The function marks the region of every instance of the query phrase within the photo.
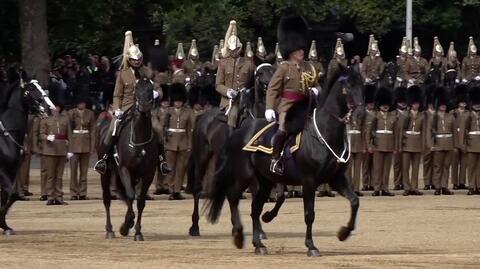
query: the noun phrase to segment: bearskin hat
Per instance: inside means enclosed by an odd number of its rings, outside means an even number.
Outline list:
[[[375,100],[376,88],[374,85],[368,84],[366,85],[365,86],[365,90],[364,94],[365,104],[371,103],[375,103]]]
[[[376,94],[376,104],[378,107],[381,106],[386,105],[391,106],[393,101],[392,94],[389,89],[382,87],[380,88],[379,88]]]
[[[403,87],[397,87],[395,90],[395,103],[405,103],[407,102],[406,98],[406,94],[407,88]]]
[[[188,95],[188,102],[190,107],[192,107],[196,104],[202,104],[204,99],[202,95],[201,88],[199,87],[193,87],[189,90]]]
[[[447,93],[444,87],[437,87],[434,94],[434,104],[436,109],[438,109],[439,106],[444,105],[448,105],[449,101],[448,103]]]
[[[472,105],[476,105],[480,104],[480,87],[472,87],[470,90],[469,94],[471,103]]]
[[[434,102],[434,98],[435,92],[436,87],[433,85],[431,85],[426,88],[425,89],[425,95],[426,103],[427,105],[432,104],[433,106]]]
[[[411,105],[415,103],[417,103],[422,104],[423,99],[422,92],[419,86],[415,85],[413,85],[408,88],[406,92],[406,99],[408,104]]]
[[[170,96],[171,102],[180,101],[186,102],[187,100],[187,91],[185,85],[181,83],[174,83],[170,85]]]
[[[459,84],[461,85],[456,86],[454,90],[455,98],[455,102],[456,104],[461,103],[468,103],[469,96],[468,87],[468,86],[464,84]]]
[[[170,91],[170,86],[167,84],[163,84],[161,85],[162,99],[159,101],[162,102],[169,101]]]
[[[277,39],[279,43],[279,50],[284,59],[288,59],[288,56],[293,52],[302,49],[306,52],[308,47],[308,27],[306,22],[304,18],[300,16],[286,16],[281,18],[277,28]]]

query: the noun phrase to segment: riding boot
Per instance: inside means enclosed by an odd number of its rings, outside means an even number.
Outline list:
[[[163,143],[159,143],[159,159],[160,163],[159,166],[161,175],[165,175],[169,174],[172,170],[169,166],[166,160],[165,150],[164,145]]]
[[[107,170],[107,160],[109,156],[113,150],[113,148],[117,141],[118,135],[118,130],[120,127],[120,121],[119,121],[117,126],[110,132],[108,134],[104,142],[105,153],[101,159],[97,161],[94,167],[94,170],[101,174],[105,174]]]
[[[281,156],[287,136],[286,132],[279,130],[278,130],[274,136],[273,139],[273,149],[271,163],[270,167],[270,171],[279,175],[283,175],[284,171],[283,162],[282,164]]]

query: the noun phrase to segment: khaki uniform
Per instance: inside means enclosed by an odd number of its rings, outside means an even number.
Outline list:
[[[34,152],[33,149],[33,141],[34,143],[33,135],[34,137],[33,128],[33,122],[35,117],[33,115],[29,115],[27,125],[27,131],[25,135],[24,144],[24,152],[21,158],[21,162],[19,168],[17,172],[16,179],[17,191],[20,196],[23,197],[25,191],[28,191],[29,187],[30,165],[31,157]]]
[[[403,116],[399,119],[398,130],[399,141],[398,146],[399,156],[401,153],[402,163],[402,178],[405,191],[418,191],[418,185],[419,171],[423,148],[424,148],[424,142],[426,123],[426,117],[424,113],[420,112],[413,113],[411,110],[407,115]]]
[[[321,62],[317,60],[310,60],[309,63],[311,63],[314,67],[316,71],[319,78],[323,75],[325,75],[325,70]]]
[[[62,198],[63,194],[62,188],[63,184],[63,175],[68,149],[68,134],[71,133],[68,116],[64,113],[60,114],[61,115],[52,116],[42,120],[40,124],[40,136],[42,140],[42,154],[43,152],[47,177],[46,192],[50,200],[60,198]],[[55,135],[55,140],[52,142],[47,140],[47,135]]]
[[[327,71],[327,80],[325,81],[329,81],[331,80],[333,75],[336,73],[338,68],[339,68],[339,65],[341,65],[345,67],[347,67],[348,63],[348,61],[349,60],[345,59],[334,58],[330,60]]]
[[[172,167],[172,172],[165,178],[173,191],[179,193],[183,184],[186,167],[186,162],[191,148],[192,134],[194,126],[194,115],[191,109],[187,108],[176,109],[171,106],[168,110],[168,115],[166,116],[167,130],[165,137],[166,142],[165,143],[166,157],[168,164]]]
[[[113,97],[113,107],[114,111],[120,109],[123,111],[127,111],[134,103],[135,98],[134,96],[135,88],[137,81],[134,69],[130,67],[130,68],[120,70],[117,77]],[[142,76],[152,79],[153,73],[147,66],[143,66],[138,69],[138,73]],[[154,90],[159,91],[159,84],[154,85]]]
[[[302,86],[302,73],[308,73],[309,75],[313,75],[314,68],[309,62],[304,62],[300,65],[297,66],[289,61],[283,61],[278,67],[269,83],[266,95],[266,109],[275,109],[279,116],[278,123],[279,121],[279,129],[285,132],[285,119],[287,111],[297,102],[309,97],[309,90],[304,90]],[[313,86],[318,85],[318,80],[314,79]]]
[[[437,113],[427,122],[426,137],[426,143],[427,147],[432,149],[433,157],[433,182],[436,188],[436,189],[447,188],[448,186],[449,171],[451,163],[452,153],[455,143],[455,120],[453,116],[446,113],[442,115]]]
[[[45,196],[47,195],[46,188],[47,176],[45,164],[45,161],[43,153],[43,142],[40,135],[40,125],[41,121],[42,121],[40,117],[34,117],[32,124],[32,152],[38,155],[40,160],[40,190],[41,196]]]
[[[363,156],[363,162],[362,167],[363,173],[362,180],[365,187],[368,187],[373,186],[372,173],[373,164],[372,162],[373,158],[373,154],[367,151],[366,151]],[[368,111],[370,110],[366,110],[366,114],[362,130],[364,142],[363,142],[366,148],[369,143],[367,139],[368,139],[367,132],[368,132],[372,122],[375,117],[375,112],[374,110]]]
[[[359,192],[361,184],[361,173],[362,161],[366,146],[365,146],[364,142],[365,140],[363,136],[363,119],[356,114],[355,113],[349,126],[349,130],[348,132],[351,138],[351,150],[350,148],[351,156],[351,160],[348,165],[347,175],[355,192]]]
[[[163,107],[159,107],[153,110],[152,111],[152,126],[154,130],[157,134],[157,136],[159,139],[159,143],[163,144],[165,140],[164,136],[164,132],[165,120],[167,113],[167,109],[161,108]],[[166,177],[162,175],[158,169],[157,168],[157,173],[156,180],[155,184],[156,190],[168,189],[168,182],[164,179],[166,179]]]
[[[463,58],[461,70],[462,72],[462,79],[464,79],[468,81],[473,80],[475,77],[480,75],[480,57],[476,55],[472,56],[474,57],[468,56],[464,58]]]
[[[467,157],[469,185],[469,188],[474,190],[480,188],[480,126],[480,113],[473,111],[469,113],[469,116],[464,118],[465,122],[464,126],[466,131],[460,133],[460,141],[462,145],[461,148],[464,149],[468,157]]]
[[[431,151],[431,147],[430,149],[427,145],[425,141],[424,143],[423,164],[423,172],[424,184],[425,186],[429,185],[433,185],[433,154]],[[424,112],[425,117],[427,122],[431,121],[435,112],[433,111],[428,110]],[[424,138],[426,141],[426,137],[427,133],[425,129],[425,138]]]
[[[432,68],[440,67],[441,75],[441,79],[443,82],[447,69],[446,58],[444,57],[436,58],[438,57],[432,57],[434,58],[430,59],[429,64],[428,62],[429,69],[434,69]]]
[[[394,182],[394,186],[399,186],[403,184],[402,163],[402,154],[395,154],[393,157],[393,162]],[[397,125],[402,127],[404,122],[407,118],[408,114],[408,110],[401,110],[397,109],[394,113],[396,114],[397,118]],[[397,134],[397,135],[401,135],[401,128]],[[399,151],[398,147],[396,150]]]
[[[370,57],[372,56],[367,56],[363,59],[361,71],[363,78],[367,79],[367,78],[372,80],[373,81],[378,80],[383,73],[384,71],[384,62],[382,58],[378,56]]]
[[[87,177],[90,153],[94,151],[95,147],[95,116],[92,110],[86,109],[82,111],[75,108],[69,111],[68,112],[70,123],[71,132],[69,135],[69,152],[75,154],[70,159],[71,176],[70,181],[70,196],[87,196]],[[78,175],[78,171],[81,173]]]
[[[229,99],[227,96],[228,89],[232,89],[237,92],[245,88],[246,89],[250,88],[253,84],[254,66],[251,61],[243,57],[236,58],[228,57],[221,60],[218,67],[216,79],[216,89],[221,95],[220,109],[226,110],[229,104]],[[237,126],[238,108],[238,97],[232,104],[228,117],[228,122],[229,126],[235,127]]]
[[[172,73],[172,78],[171,83],[177,83],[184,84],[184,86],[187,82],[187,75],[185,74],[183,69],[179,69]]]
[[[414,79],[414,84],[416,85],[420,85],[424,83],[428,70],[429,65],[426,59],[422,58],[423,57],[418,57],[418,59],[415,59],[415,57],[410,57],[407,61],[406,66],[406,70],[407,80]]]
[[[461,80],[462,76],[462,73],[460,67],[461,65],[459,61],[457,60],[454,62],[447,60],[446,63],[446,73],[453,71],[456,71],[457,73],[457,77],[455,78]]]
[[[368,148],[373,151],[373,178],[375,191],[388,191],[389,177],[393,153],[397,147],[396,144],[396,126],[397,116],[392,112],[384,112],[378,111],[367,132],[367,141],[369,141]]]
[[[398,68],[397,75],[397,77],[401,78],[403,81],[407,81],[408,80],[408,76],[407,65],[409,58],[405,57],[403,60],[402,57],[398,57],[396,61],[396,64]]]
[[[465,130],[465,124],[469,118],[469,114],[467,110],[462,111],[458,109],[454,109],[450,113],[455,119],[455,130],[457,135],[455,137],[455,150],[452,154],[452,163],[451,176],[452,184],[457,185],[466,184],[467,166],[467,154],[462,146],[464,145],[462,141],[460,141],[461,135]]]
[[[183,61],[182,67],[185,73],[188,77],[193,78],[198,76],[200,75],[196,72],[200,72],[201,74],[202,68],[202,64],[199,60],[195,61],[189,59],[184,62]]]

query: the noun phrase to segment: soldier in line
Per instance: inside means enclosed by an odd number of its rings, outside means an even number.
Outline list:
[[[424,141],[423,165],[424,190],[434,190],[435,188],[433,178],[433,154],[430,147]],[[427,88],[426,95],[427,110],[424,112],[427,124],[432,121],[436,111],[434,104],[434,95],[435,87]],[[427,134],[427,130],[425,130],[425,141]]]
[[[362,173],[363,191],[373,191],[374,187],[372,171],[373,163],[373,154],[367,150],[367,145],[369,144],[367,140],[367,133],[375,116],[375,98],[376,86],[366,84],[365,89],[365,117],[363,126],[362,131],[364,142],[363,140],[364,150],[362,168]]]
[[[238,123],[238,103],[237,96],[241,90],[250,88],[253,84],[254,67],[253,63],[245,58],[240,56],[242,51],[243,46],[238,37],[236,22],[232,20],[226,33],[225,38],[225,44],[222,53],[222,60],[221,60],[217,71],[216,82],[216,90],[221,96],[220,110],[228,112],[227,119],[227,123],[231,128],[236,128]]]
[[[351,159],[348,165],[347,176],[349,179],[352,186],[354,192],[359,196],[364,196],[360,191],[361,181],[361,176],[362,160],[365,153],[365,147],[363,134],[362,130],[363,130],[364,115],[359,110],[355,110],[350,120],[349,125],[348,133],[351,137],[351,146],[350,150],[351,154]]]
[[[402,122],[407,116],[409,112],[407,107],[406,94],[406,87],[397,87],[395,90],[396,110],[392,112],[396,115],[397,119],[397,123],[401,124]],[[394,190],[404,190],[402,175],[402,154],[394,154],[393,159],[394,184]],[[415,89],[420,90],[417,86]],[[400,131],[396,133],[398,134],[400,132]]]
[[[399,56],[397,56],[396,64],[398,68],[397,75],[395,83],[395,87],[404,86],[406,86],[408,79],[407,68],[407,64],[409,57],[408,53],[410,49],[409,43],[406,37],[404,37],[402,41],[402,44],[399,50]]]
[[[171,193],[169,200],[181,200],[185,199],[180,193],[183,186],[184,178],[186,171],[186,162],[190,153],[192,137],[192,133],[195,121],[194,114],[191,109],[186,107],[185,104],[187,100],[187,94],[185,86],[179,83],[171,84],[171,107],[167,109],[167,114],[165,118],[164,134],[166,155],[167,162],[172,169],[172,172],[165,177],[170,187]]]
[[[77,107],[68,111],[71,132],[69,135],[69,152],[74,154],[69,160],[71,169],[70,190],[71,200],[87,200],[87,178],[90,156],[90,155],[95,149],[95,130],[95,117],[94,112],[86,108],[86,98],[79,97],[77,101]]]
[[[392,96],[388,89],[384,88],[380,88],[377,93],[376,97],[376,101],[378,109],[366,134],[367,135],[368,147],[369,152],[373,153],[373,177],[375,189],[371,196],[394,196],[394,194],[390,192],[388,187],[389,183],[390,167],[391,167],[392,157],[396,150],[396,141],[395,137],[396,133],[396,125],[397,117],[394,112],[389,112],[392,102]]]
[[[449,49],[447,53],[446,66],[446,79],[451,71],[456,73],[455,80],[450,82],[449,81],[445,81],[445,82],[447,87],[451,87],[455,84],[461,83],[460,82],[462,74],[460,68],[461,65],[457,57],[457,54],[454,47],[454,42],[450,42],[450,44]]]
[[[472,38],[470,35],[469,40],[467,56],[463,58],[461,70],[462,72],[462,82],[465,83],[473,81],[480,81],[480,58],[477,54],[477,48],[473,40],[473,36]]]
[[[67,203],[63,201],[63,192],[62,188],[63,184],[63,174],[67,156],[68,148],[68,135],[71,133],[69,120],[67,115],[63,111],[63,105],[57,102],[55,111],[53,111],[52,116],[42,120],[40,124],[40,136],[42,140],[42,154],[43,152],[47,177],[46,192],[48,196],[47,205],[67,205]]]
[[[468,97],[468,87],[465,85],[460,85],[455,88],[455,102],[458,107],[450,111],[450,114],[454,117],[455,121],[455,128],[456,133],[455,140],[455,148],[452,154],[452,158],[451,177],[454,190],[459,189],[466,189],[467,161],[467,155],[465,151],[466,150],[462,150],[462,144],[459,139],[460,139],[461,131],[466,128],[462,125],[466,123],[466,118],[469,117],[469,113],[467,109]]]
[[[422,99],[421,91],[418,86],[411,86],[407,91],[406,97],[410,110],[405,114],[399,114],[398,125],[398,133],[399,139],[397,144],[398,148],[398,155],[401,155],[402,161],[402,177],[403,185],[405,190],[403,194],[404,196],[413,195],[423,195],[423,193],[418,190],[418,185],[419,171],[422,154],[426,124],[426,119],[424,114],[420,110]]]
[[[427,126],[426,133],[426,143],[428,148],[432,151],[433,157],[433,180],[435,187],[434,195],[449,195],[454,194],[448,188],[449,171],[452,157],[452,153],[454,149],[455,131],[454,117],[446,111],[448,102],[444,88],[437,88],[435,92],[435,97],[436,111]]]
[[[374,38],[373,33],[370,37],[369,45],[367,51],[367,56],[364,57],[362,64],[361,72],[366,84],[376,84],[380,80],[380,76],[384,73],[384,63],[382,58],[381,58],[378,46],[378,42]]]
[[[479,172],[480,160],[480,88],[476,87],[470,90],[471,111],[465,120],[464,129],[460,136],[460,140],[462,145],[462,149],[468,156],[467,158],[469,178],[469,188],[468,195],[480,195],[480,176]]]
[[[414,53],[413,57],[410,57],[406,64],[406,68],[407,78],[409,85],[422,85],[425,81],[426,76],[428,71],[428,64],[427,60],[420,56],[422,51],[418,41],[418,37],[414,37]]]

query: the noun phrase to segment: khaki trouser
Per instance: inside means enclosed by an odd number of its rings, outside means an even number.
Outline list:
[[[168,189],[168,182],[166,180],[166,176],[161,174],[160,170],[158,168],[156,174],[155,186],[156,190],[159,190]]]
[[[433,185],[433,153],[430,151],[428,151],[424,153],[423,158],[423,178],[424,184],[425,186],[429,185]]]
[[[166,158],[169,165],[171,166],[172,172],[166,176],[166,180],[173,192],[180,192],[182,187],[186,170],[186,161],[189,155],[189,151],[174,151],[166,150]]]
[[[40,158],[40,183],[41,195],[43,196],[47,196],[47,172],[45,160],[45,155],[40,154],[39,156]]]
[[[466,184],[467,164],[467,153],[464,153],[459,150],[452,153],[452,165],[451,174],[452,184],[458,185],[461,184]]]
[[[47,181],[46,190],[48,197],[51,201],[52,199],[61,198],[63,195],[62,187],[63,185],[63,174],[66,161],[66,156],[50,156],[46,155],[44,158],[47,175]]]
[[[356,193],[360,191],[361,181],[360,183],[361,179],[362,157],[365,155],[362,153],[352,153],[350,162],[348,163],[347,176],[353,189]]]
[[[391,152],[386,152],[374,151],[373,156],[373,175],[374,187],[375,191],[388,191],[390,169],[392,161],[392,157],[393,153]]]
[[[402,179],[403,176],[402,171],[402,154],[394,154],[393,157],[393,162],[394,180],[394,186],[398,186],[398,185],[402,184],[403,180]]]
[[[470,152],[466,154],[463,155],[467,155],[468,173],[469,184],[469,188],[473,189],[477,189],[480,188],[480,175],[479,171],[480,167],[480,153],[476,152]]]
[[[372,164],[373,154],[368,152],[367,152],[363,154],[362,173],[363,174],[362,179],[364,186],[373,186],[372,177]]]
[[[279,114],[278,125],[279,123],[279,130],[285,132],[286,132],[285,125],[286,116],[287,112],[283,112]]]
[[[17,193],[22,197],[24,196],[24,192],[29,190],[29,181],[31,154],[23,154],[21,158],[21,162],[18,171],[17,170],[16,181]]]
[[[71,175],[70,184],[70,196],[87,196],[87,177],[89,162],[90,153],[75,153],[70,160]],[[80,172],[78,176],[78,171]]]
[[[449,171],[451,163],[452,155],[452,151],[433,151],[433,182],[436,188],[437,189],[444,188],[448,188]]]
[[[402,158],[402,178],[405,191],[418,191],[418,184],[419,172],[420,162],[422,154],[421,152],[404,152],[401,154]],[[411,175],[410,172],[410,166],[411,168]]]

